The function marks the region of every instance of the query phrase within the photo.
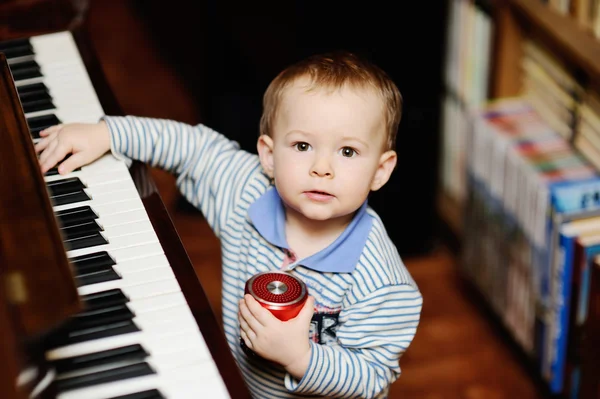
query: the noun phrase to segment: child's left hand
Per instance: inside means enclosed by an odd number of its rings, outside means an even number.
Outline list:
[[[304,306],[296,317],[285,322],[278,319],[267,309],[263,308],[251,295],[247,294],[239,302],[238,318],[241,326],[241,336],[247,346],[262,358],[276,362],[288,369],[295,368],[294,363],[308,363],[310,356],[309,329],[314,309],[314,298],[309,296]]]

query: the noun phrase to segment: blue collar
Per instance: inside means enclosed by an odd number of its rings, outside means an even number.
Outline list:
[[[353,271],[362,253],[371,230],[373,219],[367,212],[367,200],[359,209],[351,222],[344,231],[332,244],[320,251],[304,259],[299,259],[294,263],[322,272],[348,273]],[[285,249],[292,250],[287,243],[285,235],[285,209],[282,201],[275,187],[271,187],[249,207],[249,216],[255,228],[267,241],[276,246]]]

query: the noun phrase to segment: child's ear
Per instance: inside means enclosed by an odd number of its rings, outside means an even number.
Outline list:
[[[272,138],[264,134],[261,134],[258,139],[257,144],[257,148],[260,162],[264,170],[270,178],[274,178],[274,167],[273,146],[273,142]]]
[[[372,182],[371,189],[373,191],[377,191],[387,183],[396,165],[397,161],[397,155],[395,151],[390,150],[384,153],[380,156],[379,164]]]

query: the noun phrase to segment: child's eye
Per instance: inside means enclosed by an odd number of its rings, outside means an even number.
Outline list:
[[[340,152],[342,156],[350,158],[356,155],[357,153],[358,152],[354,149],[350,147],[343,147],[340,151]]]
[[[295,148],[299,151],[308,151],[310,148],[310,144],[309,144],[305,142],[299,142],[295,144],[294,143]]]

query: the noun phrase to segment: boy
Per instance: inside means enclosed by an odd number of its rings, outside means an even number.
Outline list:
[[[43,173],[70,153],[74,154],[58,166],[62,175],[111,151],[119,159],[134,158],[165,169],[177,175],[177,184],[184,196],[201,210],[221,242],[223,275],[222,303],[225,335],[253,396],[261,398],[291,398],[304,396],[386,398],[391,384],[400,376],[399,359],[413,340],[420,318],[422,297],[376,213],[367,205],[367,195],[385,185],[396,165],[395,138],[401,115],[402,98],[396,86],[381,69],[347,52],[311,57],[286,69],[272,81],[265,94],[256,155],[240,150],[238,144],[202,125],[192,126],[172,121],[132,117],[106,117],[97,124],[54,126],[41,133],[42,139],[36,145]],[[291,272],[305,282],[311,296],[297,317],[282,323],[243,291],[245,282],[256,273],[280,269]],[[240,334],[246,345],[263,358],[247,357],[239,344]]]

